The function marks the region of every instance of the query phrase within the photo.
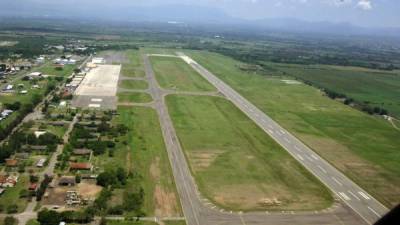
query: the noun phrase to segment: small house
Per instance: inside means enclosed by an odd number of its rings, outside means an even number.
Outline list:
[[[18,160],[14,159],[6,159],[6,166],[9,167],[16,167],[18,164]]]
[[[78,163],[80,162],[76,163],[72,162],[70,164],[70,170],[92,170],[92,166],[93,167],[91,163]]]

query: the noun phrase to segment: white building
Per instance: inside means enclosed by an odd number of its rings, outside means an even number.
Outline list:
[[[38,78],[42,76],[42,73],[40,72],[33,72],[29,74],[29,77],[34,78]]]

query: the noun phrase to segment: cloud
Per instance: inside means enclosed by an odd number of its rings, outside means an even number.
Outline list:
[[[358,7],[364,10],[371,10],[372,8],[372,4],[370,0],[361,0],[357,3],[357,7]]]

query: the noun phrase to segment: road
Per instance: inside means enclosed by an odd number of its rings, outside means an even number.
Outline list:
[[[235,105],[276,141],[307,169],[318,178],[334,193],[369,224],[373,224],[376,220],[380,218],[389,211],[388,209],[339,171],[319,156],[299,140],[284,129],[277,123],[233,89],[206,69],[189,57],[181,53],[177,53],[181,58],[195,70],[218,89],[223,95]]]
[[[192,176],[187,162],[168,111],[164,98],[168,94],[159,85],[155,77],[149,58],[146,54],[143,58],[146,74],[146,78],[149,83],[149,91],[154,100],[154,106],[158,114],[161,128],[172,170],[185,217],[188,225],[255,225],[304,224],[365,224],[364,220],[355,214],[351,209],[341,202],[336,202],[334,206],[326,210],[321,211],[303,212],[256,212],[248,213],[225,211],[217,207],[200,195],[195,182]]]

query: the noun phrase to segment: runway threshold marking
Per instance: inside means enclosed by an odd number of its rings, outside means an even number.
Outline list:
[[[361,192],[358,192],[362,197],[368,200],[370,199],[366,194],[360,191]]]
[[[316,160],[318,160],[318,157],[316,155],[312,154],[311,153],[311,157],[312,157]]]

